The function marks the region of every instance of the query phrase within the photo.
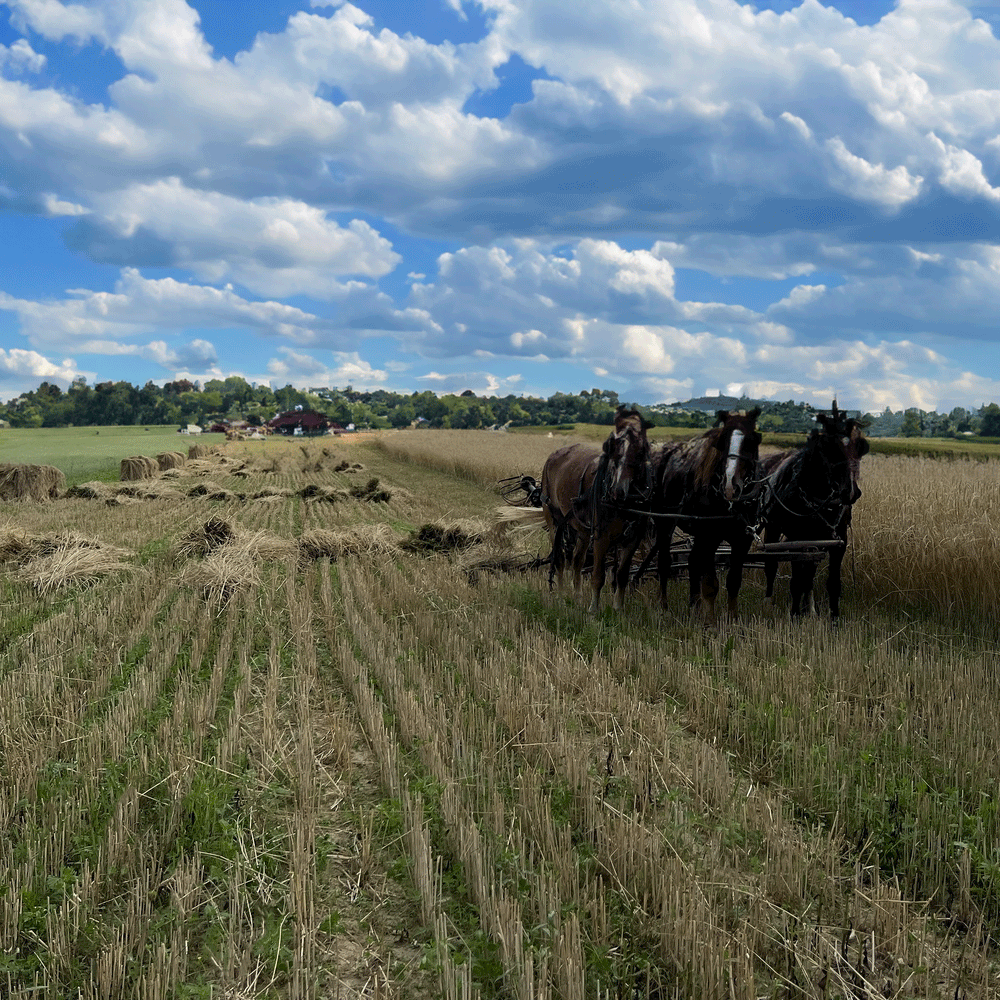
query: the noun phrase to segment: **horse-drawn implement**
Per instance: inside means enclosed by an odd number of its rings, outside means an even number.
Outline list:
[[[842,548],[845,543],[839,539],[816,539],[766,543],[758,542],[751,549],[743,564],[745,569],[765,569],[772,564],[800,562],[821,563],[833,549]],[[540,508],[542,504],[541,484],[528,474],[506,478],[498,482],[498,492],[509,506],[524,508]],[[690,553],[692,542],[691,535],[683,534],[671,542],[672,555],[670,577],[675,578],[681,576],[686,568],[686,556]],[[656,545],[646,545],[640,564],[632,570],[631,579],[634,583],[647,576],[656,554]],[[728,569],[732,548],[726,543],[722,543],[716,553],[716,566],[720,569]],[[552,553],[533,562],[534,569],[552,565]],[[645,511],[633,511],[639,515],[651,518],[666,516]],[[589,573],[592,564],[589,558],[584,568]]]
[[[502,480],[499,491],[509,505],[538,511],[508,515],[510,520],[545,522],[550,534],[550,586],[568,559],[573,561],[575,583],[588,561],[594,582],[594,611],[608,563],[614,564],[615,604],[621,610],[624,587],[641,579],[655,562],[663,607],[667,607],[666,580],[681,575],[676,566],[687,565],[691,605],[701,602],[713,617],[719,569],[725,569],[729,611],[734,614],[744,568],[763,568],[771,597],[779,563],[791,565],[791,614],[798,615],[812,606],[812,591],[817,565],[829,557],[827,588],[832,619],[838,618],[842,568],[853,505],[862,494],[858,486],[859,459],[869,450],[858,421],[846,417],[833,402],[832,413],[817,415],[818,425],[802,447],[758,459],[757,409],[744,415],[719,411],[715,428],[688,442],[666,444],[648,459],[647,488],[632,496],[603,494],[574,466],[570,476],[554,479],[551,464],[574,449],[562,449],[549,458],[540,483],[525,475]],[[633,467],[631,481],[641,480],[642,474]],[[640,555],[638,569],[631,566],[633,555]],[[556,499],[552,483],[561,491]]]

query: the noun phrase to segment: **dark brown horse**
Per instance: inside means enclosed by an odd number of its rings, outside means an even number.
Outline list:
[[[862,494],[858,484],[861,458],[869,451],[869,445],[862,433],[862,424],[839,411],[835,400],[829,414],[817,413],[818,428],[812,430],[804,447],[765,458],[761,464],[761,477],[764,481],[761,503],[761,525],[765,542],[776,542],[782,537],[790,541],[829,540],[843,543],[830,549],[827,589],[832,621],[840,618],[841,572],[853,507]],[[811,559],[791,563],[791,615],[796,616],[814,609],[813,586],[817,563]],[[773,597],[777,563],[769,561],[766,565],[767,597]]]
[[[601,591],[605,582],[605,564],[609,551],[616,550],[617,564],[613,579],[615,608],[621,611],[633,555],[645,530],[645,517],[637,512],[649,498],[653,476],[650,449],[646,434],[649,425],[638,412],[620,407],[616,414],[614,428],[600,450],[580,443],[553,451],[544,465],[541,481],[543,512],[552,545],[552,574],[561,579],[566,553],[571,550],[574,587],[579,590],[582,569],[589,549],[593,555],[591,613],[599,611]]]
[[[732,549],[726,581],[729,611],[734,615],[743,573],[743,563],[753,538],[752,527],[756,520],[757,501],[754,486],[760,439],[755,427],[759,408],[743,414],[718,411],[715,428],[685,443],[668,445],[657,455],[657,482],[652,505],[656,528],[661,605],[667,608],[666,583],[671,571],[671,539],[677,526],[693,537],[688,563],[691,607],[701,600],[709,619],[714,618],[714,605],[719,586],[715,565],[716,553],[721,542],[727,541]]]

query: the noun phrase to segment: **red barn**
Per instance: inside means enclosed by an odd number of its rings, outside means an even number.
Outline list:
[[[278,415],[266,424],[276,433],[286,435],[307,436],[325,434],[330,426],[330,422],[325,415],[310,410],[292,410]]]

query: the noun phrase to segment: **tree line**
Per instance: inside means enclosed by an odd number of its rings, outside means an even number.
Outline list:
[[[716,408],[743,409],[756,405],[763,409],[757,425],[764,431],[799,433],[810,431],[816,410],[807,403],[764,401],[743,397],[705,397],[687,402],[646,406],[628,403],[612,390],[595,388],[574,394],[558,392],[547,398],[525,396],[481,397],[468,390],[460,394],[439,395],[429,390],[407,394],[387,390],[357,391],[352,387],[303,390],[289,384],[281,388],[252,384],[236,375],[199,384],[183,378],[160,385],[150,381],[140,388],[126,381],[104,381],[91,385],[83,378],[75,379],[66,391],[45,380],[38,388],[0,405],[0,418],[14,427],[39,427],[196,424],[206,427],[216,422],[242,420],[259,426],[277,414],[300,407],[321,413],[337,425],[364,428],[400,428],[416,425],[449,428],[479,428],[495,426],[556,426],[580,423],[611,424],[619,404],[634,405],[654,425],[705,428],[713,424]],[[953,437],[965,434],[1000,437],[1000,406],[993,402],[974,410],[958,407],[945,414],[915,408],[866,414],[868,436]]]
[[[611,424],[620,402],[617,392],[594,388],[575,395],[557,393],[547,399],[510,395],[503,397],[479,397],[469,390],[457,395],[438,395],[430,390],[406,394],[386,390],[358,391],[352,388],[303,390],[290,385],[274,389],[267,385],[252,385],[237,375],[199,385],[185,379],[158,385],[150,380],[141,389],[125,381],[89,383],[80,377],[65,391],[48,381],[0,407],[0,417],[14,427],[53,427],[107,425],[185,425],[191,423],[206,427],[221,421],[245,420],[251,424],[265,423],[278,413],[301,408],[318,412],[344,427],[352,424],[360,428],[401,428],[416,424],[449,428],[477,428],[497,426],[555,425],[577,423]],[[712,414],[706,412],[665,412],[653,407],[639,407],[655,423],[699,427],[710,425]]]

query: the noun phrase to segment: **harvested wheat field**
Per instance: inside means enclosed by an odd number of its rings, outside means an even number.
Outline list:
[[[1000,465],[866,457],[839,629],[819,619],[789,624],[786,580],[775,608],[763,601],[763,580],[748,572],[741,621],[707,630],[684,609],[685,583],[671,584],[672,612],[660,611],[654,580],[641,581],[622,614],[587,615],[574,595],[548,591],[546,570],[529,568],[545,541],[536,533],[495,531],[496,479],[539,471],[546,453],[566,440],[432,431],[359,441],[235,443],[130,483],[85,483],[58,500],[0,505],[0,868],[0,996],[99,998],[676,998],[710,1000],[773,998],[990,998],[1000,995],[1000,811],[1000,700],[993,607],[1000,576]]]

